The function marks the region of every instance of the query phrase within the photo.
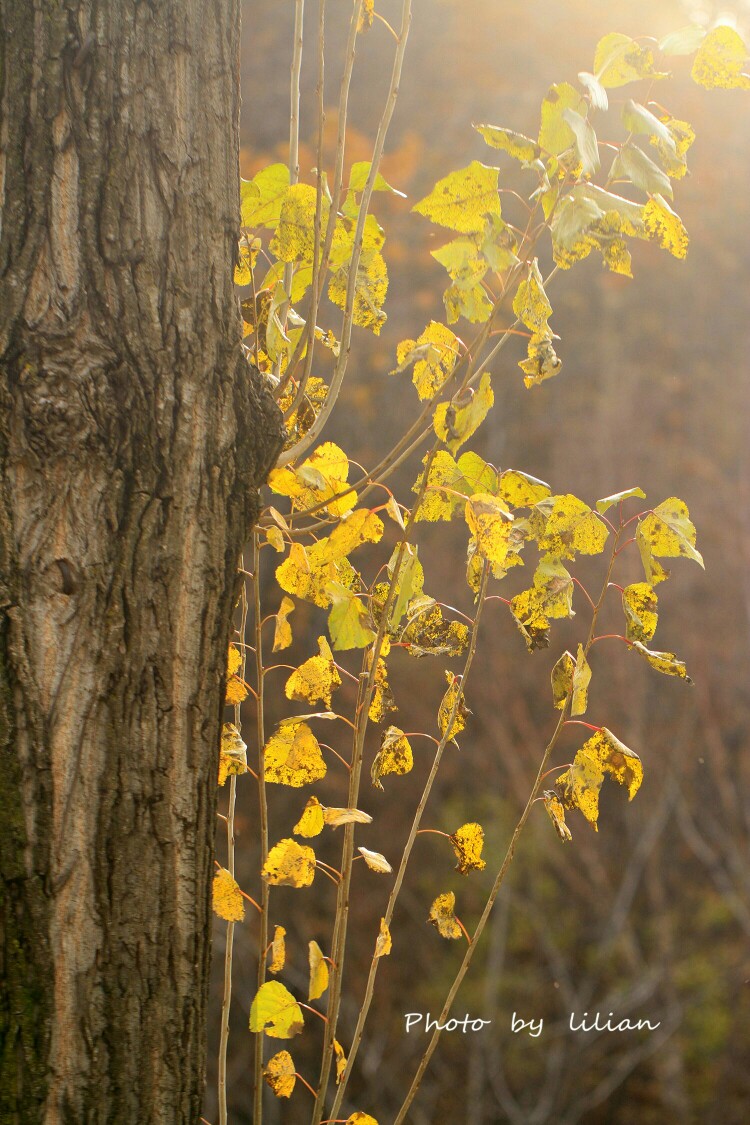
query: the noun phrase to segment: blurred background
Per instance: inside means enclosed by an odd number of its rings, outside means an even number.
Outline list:
[[[674,559],[670,583],[660,587],[660,622],[654,647],[679,653],[696,686],[657,674],[617,644],[595,646],[588,720],[606,725],[643,758],[646,780],[632,805],[619,787],[604,783],[598,835],[576,812],[569,815],[573,843],[559,841],[540,805],[532,817],[453,1013],[493,1020],[480,1034],[444,1034],[408,1121],[524,1125],[666,1125],[689,1122],[740,1125],[750,1119],[750,746],[750,442],[748,438],[750,97],[746,91],[705,91],[688,80],[689,61],[674,59],[675,79],[664,86],[665,106],[696,129],[688,179],[676,183],[675,204],[692,238],[685,262],[649,244],[633,244],[634,281],[603,272],[598,254],[556,279],[549,292],[563,369],[556,379],[527,391],[510,347],[492,365],[496,407],[469,446],[498,466],[520,468],[592,503],[599,497],[639,484],[653,505],[674,494],[687,502],[707,569]],[[416,0],[403,80],[382,171],[408,198],[377,195],[372,208],[385,229],[390,286],[381,336],[356,328],[348,382],[328,435],[365,466],[376,464],[418,406],[408,375],[391,379],[397,343],[443,315],[444,272],[428,252],[451,237],[409,210],[441,177],[475,159],[501,166],[501,184],[531,190],[508,157],[487,149],[470,124],[488,121],[536,136],[540,102],[549,86],[591,68],[596,41],[610,30],[658,38],[694,20],[732,19],[750,43],[750,5],[672,0]],[[438,892],[455,890],[459,915],[470,930],[480,912],[556,719],[549,700],[549,670],[563,649],[575,645],[588,621],[580,599],[577,619],[553,623],[551,649],[529,655],[502,603],[489,603],[467,696],[472,713],[459,750],[446,754],[424,823],[451,833],[467,819],[485,826],[487,870],[462,878],[447,840],[420,836],[393,922],[394,952],[381,962],[370,1020],[342,1116],[361,1108],[389,1125],[402,1101],[428,1036],[404,1030],[404,1012],[438,1012],[463,951],[424,922]],[[243,32],[242,175],[286,156],[293,4],[288,0],[246,0]],[[246,1028],[258,957],[250,919],[237,929],[228,1085],[232,1125],[252,1122],[252,1036]],[[287,984],[306,993],[308,939],[328,950],[335,888],[320,878],[311,890],[273,889],[271,922],[287,927]],[[368,158],[387,86],[394,40],[377,20],[357,50],[346,162]],[[355,1021],[389,880],[356,866],[340,1035],[346,1051]],[[385,793],[366,787],[360,805],[375,817],[362,841],[396,862],[431,758],[428,741],[414,739],[415,769],[407,778],[384,778]],[[402,729],[434,731],[445,662],[393,654],[390,676]],[[463,527],[420,525],[427,592],[469,613]],[[349,0],[328,0],[327,167],[332,170],[340,64],[350,11]],[[310,183],[314,164],[315,0],[308,0],[300,172]],[[256,894],[255,792],[248,776],[238,784],[238,881]],[[215,1123],[215,1074],[225,925],[216,926],[209,1082],[204,1116]],[[304,1036],[268,1048],[291,1048],[298,1070],[316,1085],[323,1024],[307,1018]],[[570,1032],[569,1014],[587,1012],[659,1023],[655,1032]],[[309,793],[272,787],[271,839],[289,835]],[[299,1084],[289,1103],[267,1094],[267,1125],[307,1122],[311,1098]],[[302,605],[294,615],[296,661],[313,654],[324,617]],[[271,720],[285,715],[284,672],[269,682]],[[314,790],[324,803],[343,804],[341,770]],[[541,1037],[511,1033],[512,1013],[545,1022]],[[420,463],[415,455],[398,483],[404,503]],[[556,762],[568,760],[583,739],[571,733],[558,750]],[[377,10],[398,27],[398,0],[378,0]],[[497,591],[508,597],[529,582],[513,573]],[[330,833],[325,859],[335,864],[341,838]],[[601,582],[601,560],[577,574]],[[269,613],[279,604],[268,565]],[[641,580],[636,557],[624,579]],[[469,339],[474,330],[461,320],[454,329]],[[245,737],[251,743],[253,716],[247,709]],[[379,742],[373,729],[367,766]]]

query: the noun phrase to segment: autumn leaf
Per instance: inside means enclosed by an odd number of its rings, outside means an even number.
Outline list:
[[[539,157],[540,153],[539,146],[529,138],[512,130],[491,125],[473,125],[474,129],[479,133],[490,147],[507,152],[510,156],[524,163],[529,163]]]
[[[311,1001],[320,997],[328,989],[329,977],[329,972],[327,963],[317,942],[311,940],[308,944],[309,978],[308,1000]]]
[[[644,221],[646,229],[650,235],[656,239],[661,247],[668,250],[673,256],[680,259],[686,257],[689,241],[689,236],[679,216],[671,208],[661,195],[655,194],[644,207]]]
[[[339,583],[330,582],[326,588],[333,603],[328,619],[328,627],[334,646],[337,650],[346,650],[365,647],[375,638],[376,634],[370,623],[366,607],[358,597]]]
[[[247,747],[241,736],[237,727],[231,723],[225,723],[222,728],[219,765],[218,784],[223,787],[228,776],[233,775],[241,775],[247,772]]]
[[[292,599],[283,595],[276,617],[274,636],[273,651],[276,652],[288,648],[292,643],[292,630],[288,620],[289,615],[294,611],[295,605]]]
[[[684,557],[694,560],[703,568],[703,558],[695,548],[696,536],[695,528],[689,518],[689,511],[684,502],[675,497],[670,497],[657,506],[639,523],[636,534],[636,538],[644,569],[647,582],[653,585],[667,576],[659,564],[654,562],[654,557]]]
[[[657,612],[658,596],[651,585],[644,582],[630,584],[622,591],[622,603],[626,621],[626,638],[631,641],[649,641],[653,636],[657,627],[658,617]]]
[[[553,791],[544,791],[543,796],[544,805],[556,831],[563,841],[571,841],[572,835],[565,821],[565,812],[563,804],[557,794]]]
[[[632,488],[606,497],[596,502],[596,509],[599,514],[603,514],[614,505],[622,502],[630,498],[638,498],[645,499],[646,495],[641,488],[636,486]]]
[[[527,278],[521,281],[513,301],[513,310],[516,316],[538,337],[551,335],[547,322],[553,311],[543,286],[543,281],[536,257],[529,267],[529,272]]]
[[[325,776],[327,768],[321,753],[319,744],[309,726],[301,721],[290,719],[282,722],[279,727],[264,748],[264,779],[268,782],[298,787],[318,781]]]
[[[364,859],[367,866],[372,870],[379,873],[388,874],[392,872],[392,868],[383,855],[360,846],[357,849]]]
[[[379,657],[376,667],[374,690],[368,711],[368,715],[371,721],[378,723],[382,722],[389,712],[397,710],[388,680],[386,661]]]
[[[312,848],[300,844],[290,838],[284,838],[269,850],[267,858],[261,870],[262,877],[271,885],[301,888],[312,884],[315,874],[315,854]]]
[[[213,883],[213,909],[218,916],[228,922],[238,922],[244,919],[245,911],[243,899],[238,885],[229,871],[221,867],[214,876]]]
[[[538,142],[542,150],[549,155],[557,157],[574,145],[575,137],[571,128],[564,118],[565,111],[569,109],[580,114],[586,113],[586,104],[580,93],[567,82],[550,86],[541,106],[541,121]]]
[[[344,1051],[340,1043],[334,1038],[333,1045],[335,1058],[336,1076],[336,1080],[337,1086],[342,1080],[346,1069],[347,1061]]]
[[[355,808],[345,808],[323,807],[323,816],[325,824],[332,827],[338,827],[346,824],[353,823],[368,824],[372,822],[372,817],[363,811]]]
[[[366,1113],[358,1111],[351,1115],[346,1120],[345,1125],[378,1125],[378,1121]]]
[[[484,840],[484,829],[477,823],[471,822],[461,826],[449,837],[459,862],[456,869],[464,875],[473,870],[482,871],[486,866],[486,862],[481,857]]]
[[[330,647],[326,638],[322,636],[318,638],[319,655],[310,658],[297,668],[288,679],[285,686],[286,697],[291,700],[305,701],[312,704],[319,700],[330,710],[333,691],[341,686],[342,680],[336,667]]]
[[[598,81],[606,88],[615,88],[645,78],[653,79],[667,77],[667,73],[655,71],[653,53],[651,49],[640,45],[628,36],[620,33],[610,33],[599,40],[596,46],[593,69]]]
[[[508,469],[500,474],[497,484],[497,496],[512,508],[529,507],[551,495],[551,489],[546,483],[517,470]]]
[[[326,442],[318,446],[302,464],[295,469],[288,467],[274,469],[269,476],[268,483],[274,492],[292,498],[295,508],[304,509],[326,501],[326,509],[330,515],[343,515],[352,509],[356,502],[356,492],[347,492],[348,485],[349,461],[343,450],[333,442]]]
[[[274,229],[279,221],[282,205],[289,188],[290,177],[288,167],[281,163],[275,163],[260,170],[251,181],[241,180],[241,223],[244,228],[255,228],[261,226]]]
[[[392,947],[392,940],[390,930],[386,923],[384,918],[381,918],[380,923],[379,933],[376,939],[374,958],[378,958],[384,956],[390,955]]]
[[[323,807],[317,797],[311,796],[307,802],[300,818],[293,828],[293,833],[310,839],[320,834],[325,824],[323,812]]]
[[[498,190],[498,169],[486,166],[474,160],[470,165],[439,180],[430,194],[413,206],[412,210],[427,217],[437,224],[462,233],[479,232],[483,230],[486,215],[493,214],[500,216],[501,212]]]
[[[439,895],[433,902],[429,912],[428,921],[437,928],[441,936],[448,939],[459,939],[462,935],[461,929],[455,917],[455,895],[452,891]]]
[[[225,701],[227,705],[238,705],[247,697],[249,690],[243,679],[237,674],[242,664],[242,655],[235,645],[230,645],[228,650],[226,690]]]
[[[263,1077],[277,1097],[290,1097],[296,1082],[296,1069],[291,1055],[286,1051],[281,1051],[269,1059],[263,1071]]]
[[[433,320],[426,327],[416,340],[406,339],[397,346],[396,354],[398,366],[391,374],[398,374],[413,363],[412,381],[421,400],[431,399],[437,393],[452,373],[459,355],[458,340],[454,333],[447,327]]]
[[[643,776],[643,768],[639,757],[621,742],[608,729],[603,727],[589,738],[577,752],[571,767],[558,777],[555,788],[565,809],[579,808],[597,831],[599,793],[604,777],[608,774],[628,789],[629,799],[632,799],[640,786]]]
[[[301,1009],[293,996],[284,985],[277,981],[271,981],[263,984],[256,994],[251,1006],[249,1025],[252,1032],[264,1032],[270,1037],[286,1039],[291,1038],[303,1030],[304,1022]]]
[[[274,974],[278,973],[284,968],[286,957],[286,952],[285,939],[286,931],[284,927],[277,925],[274,929],[274,934],[271,945],[271,961],[268,967],[269,971]]]
[[[435,433],[448,447],[453,454],[476,432],[494,403],[494,398],[489,374],[485,372],[481,378],[479,386],[476,390],[470,389],[458,399],[439,404],[434,412],[433,424]]]
[[[444,618],[440,605],[427,595],[419,595],[409,601],[406,613],[406,622],[399,636],[400,643],[405,646],[408,655],[419,658],[428,655],[459,656],[464,652],[468,643],[469,635],[468,627],[461,622],[449,621]]]
[[[455,736],[465,729],[467,715],[470,713],[465,704],[463,696],[461,678],[446,670],[445,675],[449,686],[440,703],[438,713],[438,726],[445,740],[455,740]]]
[[[465,505],[465,518],[475,540],[478,553],[492,563],[497,577],[513,566],[522,564],[519,554],[527,542],[524,532],[514,527],[514,517],[509,511],[505,501],[486,493],[481,493],[470,497]]]
[[[374,16],[374,0],[362,0],[362,5],[358,19],[357,28],[357,33],[363,33],[370,29],[372,25]]]
[[[588,701],[588,688],[592,674],[582,646],[579,642],[572,681],[572,696],[570,713],[572,717],[581,715],[586,712]]]
[[[413,755],[411,746],[403,731],[395,726],[390,726],[382,733],[380,749],[372,764],[371,771],[372,785],[382,790],[381,777],[390,774],[404,775],[413,769]]]
[[[685,663],[678,658],[674,653],[668,652],[651,651],[638,641],[634,641],[630,647],[641,656],[654,668],[661,673],[682,678],[689,684],[693,682],[687,674]]]
[[[539,539],[539,549],[559,559],[573,559],[577,553],[592,555],[601,553],[609,535],[609,531],[601,519],[582,501],[570,494],[566,494],[554,497],[554,503],[547,522],[544,535]]]
[[[696,83],[706,88],[735,88],[750,89],[750,75],[742,73],[747,59],[748,52],[744,42],[737,30],[729,26],[721,25],[708,32],[696,54],[691,72],[691,76]]]
[[[558,660],[551,671],[551,682],[554,707],[561,710],[564,708],[567,699],[572,690],[576,662],[569,651],[565,651]]]

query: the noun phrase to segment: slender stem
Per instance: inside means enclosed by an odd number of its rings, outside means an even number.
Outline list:
[[[265,670],[263,664],[262,618],[260,588],[260,561],[259,536],[256,530],[252,537],[253,549],[252,571],[254,575],[253,583],[256,681],[257,687],[257,710],[256,733],[258,776],[260,868],[265,864],[268,854],[268,810],[265,777],[264,749],[265,743],[264,716],[264,692]],[[261,879],[261,907],[258,943],[259,953],[257,975],[257,989],[261,988],[265,981],[266,969],[266,950],[268,943],[268,927],[270,886],[266,880]],[[263,1085],[263,1054],[265,1035],[261,1033],[255,1035],[254,1056],[254,1125],[261,1125],[262,1119]]]
[[[474,660],[482,611],[486,598],[486,590],[489,577],[489,566],[485,563],[483,570],[476,612],[466,660],[461,681],[462,689],[458,692],[446,725],[445,732],[437,746],[431,769],[425,784],[405,846],[384,916],[385,926],[390,925],[416,837],[420,830],[421,821],[438,771],[445,748],[450,740],[449,735],[463,695],[463,688]],[[363,1035],[364,1027],[373,998],[375,981],[381,958],[373,957],[371,963],[363,1001],[353,1037],[345,1071],[338,1088],[331,1112],[334,1117],[341,1105]]]

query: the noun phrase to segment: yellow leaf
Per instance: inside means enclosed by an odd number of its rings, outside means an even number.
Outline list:
[[[293,996],[284,985],[276,981],[271,981],[263,984],[256,994],[251,1006],[249,1026],[252,1032],[264,1032],[270,1037],[286,1039],[291,1038],[303,1030],[304,1022],[301,1009]]]
[[[424,215],[437,224],[462,233],[478,233],[484,229],[486,215],[492,214],[500,216],[501,212],[498,190],[498,169],[485,166],[476,160],[465,168],[454,172],[437,182],[432,192],[414,206],[412,210]]]
[[[564,807],[557,794],[553,791],[544,791],[543,796],[544,805],[556,831],[563,841],[569,841],[573,838],[565,820],[565,812]]]
[[[333,827],[337,827],[351,823],[357,823],[368,824],[372,822],[372,817],[361,810],[354,808],[345,808],[323,807],[323,816],[325,824]]]
[[[742,73],[748,53],[742,38],[734,28],[722,25],[708,32],[694,59],[691,76],[696,83],[706,88],[750,88],[750,76]]]
[[[468,627],[461,622],[444,620],[440,605],[427,595],[420,595],[409,600],[407,611],[407,622],[400,635],[400,641],[410,656],[419,657],[426,655],[458,656],[462,654],[467,647],[469,636]]]
[[[245,911],[243,899],[238,885],[229,871],[221,867],[214,876],[213,883],[213,910],[221,918],[229,922],[235,922],[244,920]]]
[[[346,1119],[345,1125],[378,1125],[377,1120],[365,1113],[358,1110]]]
[[[238,672],[242,664],[242,655],[236,645],[230,644],[228,652],[227,671],[227,678],[229,678]]]
[[[487,144],[491,147],[502,150],[523,163],[529,163],[538,158],[540,154],[539,147],[534,141],[524,135],[505,128],[489,125],[473,125],[474,129],[479,132]]]
[[[535,334],[539,336],[551,336],[547,322],[553,311],[545,292],[537,258],[535,258],[529,268],[528,277],[520,282],[513,303],[513,310],[516,316]]]
[[[304,701],[313,704],[320,699],[330,710],[333,692],[341,685],[342,681],[335,664],[329,644],[325,637],[318,637],[319,655],[310,658],[297,668],[288,679],[285,686],[286,697],[291,700]]]
[[[563,116],[566,108],[583,115],[586,111],[586,104],[581,94],[568,83],[564,82],[550,87],[541,105],[541,121],[538,140],[540,146],[547,154],[557,157],[575,144],[575,135]]]
[[[260,226],[274,228],[278,222],[283,202],[289,187],[289,171],[285,164],[276,163],[260,170],[251,181],[241,180],[241,226],[253,228]]]
[[[622,603],[626,621],[626,639],[633,641],[649,641],[654,636],[658,620],[657,608],[658,602],[658,596],[651,585],[644,582],[630,584],[622,591]]]
[[[480,555],[488,560],[503,572],[516,565],[522,565],[519,553],[526,544],[526,536],[514,526],[513,515],[508,511],[504,501],[487,493],[480,493],[469,498],[466,503],[465,512],[466,521],[476,541],[476,548]]]
[[[311,838],[319,835],[325,824],[323,812],[323,807],[317,797],[311,796],[307,802],[300,818],[293,828],[293,832],[304,837]]]
[[[563,565],[553,557],[545,556],[540,562],[534,575],[533,586],[511,599],[510,610],[527,642],[530,651],[538,647],[546,647],[548,642],[547,633],[550,618],[572,617],[572,577]]]
[[[572,690],[573,679],[576,663],[569,651],[565,651],[558,660],[551,671],[551,681],[554,707],[561,710],[564,708],[568,696]]]
[[[656,239],[661,247],[667,250],[676,258],[681,259],[686,257],[689,241],[689,236],[680,218],[671,208],[661,195],[655,194],[644,207],[643,218],[646,229],[650,236]]]
[[[335,1057],[336,1075],[336,1080],[337,1086],[342,1080],[346,1069],[347,1061],[345,1054],[342,1047],[338,1041],[334,1038],[333,1045]]]
[[[360,33],[364,33],[372,26],[374,15],[374,0],[363,0],[356,30]]]
[[[386,923],[384,918],[381,917],[379,933],[376,939],[374,958],[390,955],[392,947],[392,940],[390,930]]]
[[[554,503],[547,522],[544,534],[539,541],[540,551],[545,551],[557,558],[573,559],[576,553],[592,555],[601,553],[609,535],[609,531],[601,519],[583,502],[569,493],[554,497]]]
[[[462,935],[462,931],[455,917],[455,895],[452,891],[439,895],[433,902],[429,912],[428,921],[435,926],[442,937],[449,939],[459,939]]]
[[[379,780],[382,776],[390,774],[403,775],[411,771],[413,767],[413,756],[411,746],[403,731],[395,726],[390,726],[382,733],[380,749],[373,762],[371,769],[371,777],[373,786],[382,790],[383,787]]]
[[[529,340],[526,359],[519,361],[518,365],[524,373],[524,385],[528,388],[539,385],[548,379],[557,375],[562,367],[562,360],[557,356],[551,338],[543,337],[539,339],[533,338]]]
[[[284,553],[286,545],[283,534],[279,528],[275,526],[271,526],[265,529],[266,540],[273,548],[278,553]]]
[[[593,70],[600,84],[606,88],[618,87],[643,78],[660,78],[667,77],[666,73],[654,71],[654,54],[649,48],[643,47],[628,36],[620,33],[609,33],[598,42],[595,53]]]
[[[336,560],[350,554],[354,549],[367,542],[376,543],[380,541],[385,527],[377,514],[367,509],[357,509],[342,518],[328,537],[328,551],[332,558]]]
[[[388,289],[388,276],[386,262],[378,249],[362,249],[359,259],[352,314],[353,324],[369,328],[378,336],[387,317],[382,309]],[[349,275],[349,262],[339,267],[331,276],[328,288],[329,299],[338,307],[345,309]]]
[[[483,870],[486,866],[486,862],[481,857],[484,840],[484,832],[481,826],[474,821],[461,826],[449,837],[459,862],[456,869],[465,876],[471,870]]]
[[[572,696],[570,713],[572,717],[581,715],[586,712],[588,700],[588,688],[592,673],[583,651],[583,647],[579,642],[572,682]]]
[[[380,657],[377,663],[375,677],[375,685],[368,713],[370,720],[376,723],[382,722],[389,712],[397,710],[388,681],[386,662]]]
[[[339,651],[365,647],[375,638],[376,634],[370,624],[366,607],[358,597],[339,583],[329,582],[326,588],[333,604],[328,619],[329,632],[335,648]]]
[[[249,688],[243,679],[237,675],[231,675],[227,680],[226,684],[225,701],[226,705],[237,705],[244,701],[249,693]]]
[[[357,849],[364,859],[366,864],[370,869],[379,873],[387,874],[392,872],[392,868],[383,855],[360,846]]]
[[[284,262],[291,262],[298,258],[311,263],[314,251],[314,229],[316,210],[317,189],[310,185],[300,183],[290,186],[286,192],[281,208],[279,222],[273,239],[270,245],[271,253]],[[321,220],[324,236],[330,210],[330,205],[324,195],[322,200]]]
[[[352,492],[342,495],[348,487],[349,461],[342,449],[333,442],[325,442],[315,449],[309,458],[295,470],[286,467],[273,470],[269,476],[268,483],[273,491],[291,498],[296,508],[305,509],[326,501],[326,509],[330,515],[342,515],[351,510],[356,502],[356,493]]]
[[[230,723],[224,723],[222,730],[220,752],[218,784],[223,787],[229,775],[241,775],[247,772],[247,747],[240,735],[239,731],[235,725]]]
[[[449,328],[433,320],[427,326],[416,340],[404,340],[397,347],[396,353],[398,366],[391,374],[399,373],[414,362],[412,379],[420,400],[430,399],[438,392],[452,372],[456,364],[459,352],[458,339]]]
[[[608,496],[596,502],[596,511],[603,515],[612,506],[630,498],[640,498],[644,499],[647,497],[640,487],[636,487]]]
[[[443,297],[448,323],[453,324],[462,316],[472,323],[483,323],[488,320],[492,312],[493,307],[481,282],[475,278],[471,278],[467,281],[463,279],[454,281],[444,292]]]
[[[675,497],[670,497],[657,506],[640,522],[636,534],[636,538],[647,579],[652,585],[667,576],[658,563],[653,563],[653,556],[662,557],[684,557],[694,560],[703,568],[703,558],[695,548],[696,536],[695,528],[689,518],[689,511],[684,502]]]
[[[648,649],[638,641],[634,641],[630,647],[640,655],[655,669],[665,674],[674,676],[684,679],[689,685],[693,682],[687,673],[685,663],[679,659],[674,653],[654,651]]]
[[[565,809],[579,808],[597,831],[599,790],[607,773],[620,784],[626,786],[631,800],[640,786],[643,776],[643,769],[639,756],[621,743],[607,728],[601,727],[576,753],[572,766],[558,778],[555,787]]]
[[[695,140],[695,132],[689,123],[672,117],[668,115],[663,115],[660,120],[667,126],[671,139],[671,144],[661,137],[651,135],[648,140],[657,148],[662,166],[667,174],[674,179],[682,179],[687,173],[687,165],[685,154]]]
[[[321,607],[325,607],[331,604],[331,597],[327,589],[330,583],[336,582],[348,589],[359,582],[358,575],[344,556],[334,560],[328,549],[328,539],[324,538],[314,543],[306,550],[303,545],[297,542],[293,543],[288,558],[276,569],[276,580],[280,587],[288,593],[301,597]]]
[[[268,967],[270,972],[275,974],[279,972],[283,969],[286,958],[285,938],[286,932],[284,927],[277,925],[274,930],[274,934],[271,946],[271,961]]]
[[[262,876],[270,885],[287,886],[299,888],[311,885],[315,875],[315,854],[312,848],[298,843],[290,838],[284,838],[271,848],[261,871]]]
[[[266,782],[282,784],[297,788],[317,781],[325,776],[327,768],[321,753],[319,744],[309,726],[301,721],[290,719],[281,723],[278,729],[266,745],[264,751],[264,777]]]
[[[435,433],[447,446],[455,454],[460,446],[472,436],[484,420],[494,402],[494,397],[489,374],[485,372],[481,377],[480,384],[476,391],[468,390],[468,401],[463,395],[457,400],[439,404],[435,411],[433,422]]]
[[[281,1051],[268,1060],[263,1072],[264,1079],[277,1097],[290,1097],[296,1082],[296,1071],[292,1056],[286,1051]]]
[[[276,619],[274,635],[273,651],[276,652],[288,648],[292,643],[292,630],[288,620],[289,615],[294,611],[295,605],[291,598],[284,596],[276,615]]]
[[[328,989],[329,977],[328,965],[317,942],[310,940],[308,947],[309,971],[309,981],[308,1000],[311,1001],[320,997]]]
[[[498,479],[497,496],[511,507],[529,507],[551,495],[551,488],[545,483],[517,470],[505,470]]]
[[[456,735],[465,729],[466,721],[466,716],[470,713],[465,705],[462,689],[461,678],[446,670],[445,675],[449,686],[440,703],[438,714],[438,724],[442,735],[448,740],[454,740]],[[455,713],[451,723],[451,716],[455,707]]]

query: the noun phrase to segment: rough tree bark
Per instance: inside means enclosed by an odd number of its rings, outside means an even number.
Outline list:
[[[231,272],[238,225],[239,0],[0,0],[0,194],[0,398],[0,1121],[116,1124],[197,1122],[202,1092],[212,850],[222,687],[238,557],[256,510],[257,489],[278,452],[279,414],[244,362]]]

